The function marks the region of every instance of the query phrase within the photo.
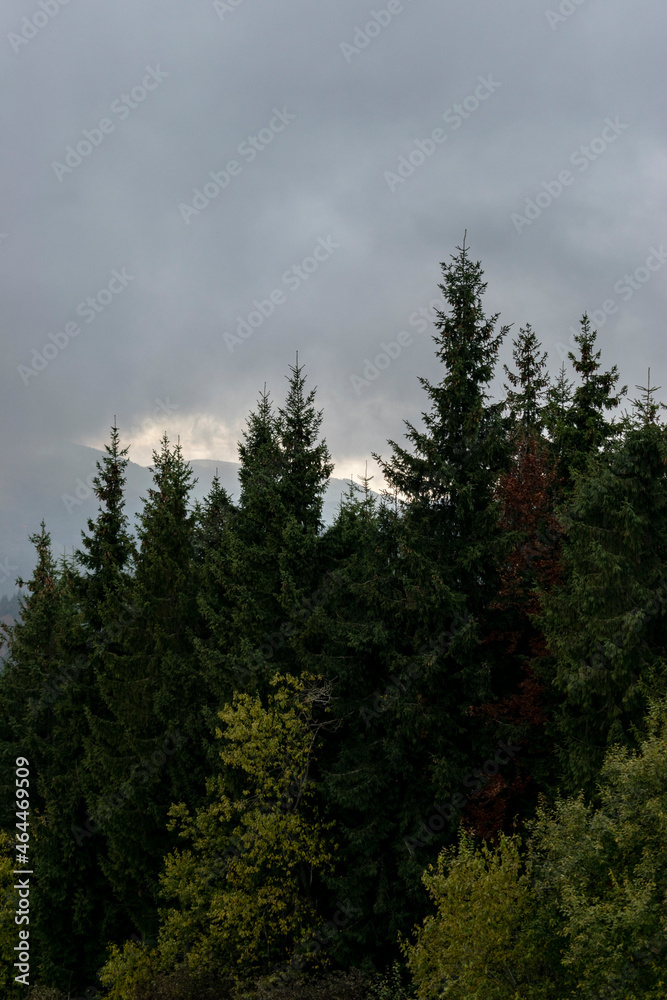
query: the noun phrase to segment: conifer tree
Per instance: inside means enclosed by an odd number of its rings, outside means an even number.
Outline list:
[[[321,529],[322,500],[327,481],[333,469],[325,440],[318,443],[317,439],[322,420],[322,411],[315,411],[314,404],[316,389],[312,389],[305,395],[305,378],[302,373],[304,366],[299,366],[297,352],[296,365],[290,366],[289,389],[285,404],[278,412],[278,431],[282,454],[281,492],[286,510],[296,521],[303,531],[317,532]]]
[[[314,405],[316,388],[305,394],[303,366],[299,366],[297,353],[296,366],[290,366],[289,388],[284,407],[278,409],[278,432],[281,450],[281,472],[280,489],[286,517],[283,530],[280,560],[280,598],[285,617],[282,629],[292,631],[298,627],[301,605],[322,582],[325,567],[321,534],[323,496],[333,467],[325,440],[317,441],[322,420],[322,411],[316,411]]]
[[[540,343],[531,327],[528,323],[525,329],[521,327],[519,337],[513,341],[513,357],[519,372],[511,372],[508,366],[504,364],[504,369],[512,389],[505,383],[506,397],[505,404],[509,412],[513,425],[520,437],[533,436],[540,436],[543,424],[542,416],[543,406],[542,401],[550,381],[547,373],[545,373],[547,353],[543,352],[540,357]]]
[[[280,589],[279,560],[286,514],[281,492],[281,473],[282,461],[277,418],[265,386],[258,401],[257,410],[250,413],[238,449],[241,465],[239,476],[241,491],[239,505],[238,532],[243,548],[244,567],[241,599],[236,627],[239,638],[246,644],[261,646],[265,635],[274,633],[279,625],[281,614],[279,601]]]
[[[229,703],[235,690],[242,688],[250,673],[240,669],[237,660],[238,650],[237,615],[246,595],[244,575],[246,571],[242,544],[237,532],[238,511],[227,492],[221,485],[216,471],[211,488],[202,505],[197,505],[195,539],[197,570],[197,603],[199,619],[199,631],[193,640],[202,680],[202,707],[211,733],[215,728],[215,719],[221,705]],[[216,764],[215,751],[211,745],[212,758],[209,763],[209,770]]]
[[[541,619],[551,654],[546,675],[560,698],[554,730],[567,791],[583,788],[591,792],[606,748],[614,742],[635,747],[632,726],[640,724],[649,696],[665,686],[664,663],[667,655],[664,607],[667,596],[667,580],[664,569],[667,552],[667,429],[655,421],[656,411],[644,404],[639,425],[626,431],[623,442],[609,441],[600,459],[590,459],[586,473],[578,475],[569,503],[558,514],[565,529],[563,540],[563,584],[547,594]]]
[[[437,311],[436,355],[446,371],[439,385],[432,385],[423,377],[418,378],[430,398],[431,412],[422,414],[425,429],[421,432],[406,420],[407,438],[415,450],[409,451],[390,440],[393,456],[386,462],[376,455],[387,481],[409,504],[407,514],[425,521],[423,534],[438,559],[450,555],[455,538],[488,537],[492,518],[489,508],[490,492],[497,476],[507,463],[506,427],[501,419],[502,403],[489,405],[487,388],[493,376],[500,345],[509,328],[504,326],[497,335],[494,331],[498,316],[484,317],[481,299],[486,287],[480,262],[471,263],[465,241],[457,256],[452,255],[452,265],[442,265],[444,283],[439,286],[450,308],[450,315]],[[476,569],[460,566],[464,579],[460,583],[477,583]]]
[[[534,805],[537,791],[542,790],[553,769],[550,763],[550,743],[544,732],[547,693],[535,674],[534,666],[546,655],[546,644],[541,630],[532,619],[541,607],[534,588],[538,581],[547,590],[557,581],[559,527],[554,515],[557,492],[554,466],[543,435],[544,398],[549,388],[545,352],[540,352],[539,342],[529,323],[514,341],[513,352],[517,373],[504,366],[510,385],[505,384],[513,456],[510,468],[499,477],[495,493],[500,503],[499,526],[508,545],[502,554],[498,592],[490,607],[484,646],[492,652],[491,699],[470,711],[483,720],[499,736],[521,747],[521,752],[505,772],[494,775],[466,806],[464,822],[467,830],[477,835],[494,838],[501,829],[509,834],[511,818],[519,807],[523,814]]]
[[[572,395],[575,383],[568,379],[563,361],[555,382],[550,385],[546,394],[546,400],[542,413],[542,419],[548,435],[549,449],[560,475],[566,459],[564,451],[567,415],[572,404]]]
[[[86,573],[80,586],[89,625],[94,630],[101,629],[103,617],[109,618],[109,602],[118,597],[127,589],[130,568],[135,554],[134,543],[129,531],[129,522],[124,510],[125,503],[124,492],[128,448],[121,449],[119,431],[114,421],[111,431],[111,443],[105,446],[106,455],[102,463],[97,463],[98,474],[93,481],[93,490],[100,504],[97,520],[88,519],[88,537],[82,532],[83,548],[75,553],[76,562]]]
[[[265,386],[256,410],[249,415],[243,441],[239,444],[241,496],[234,526],[226,541],[227,592],[232,596],[233,638],[225,653],[254,690],[265,690],[269,676],[277,669],[295,671],[296,662],[290,637],[299,627],[303,602],[316,587],[324,571],[319,558],[322,496],[332,468],[326,442],[317,440],[323,415],[314,408],[315,390],[305,393],[305,377],[298,363],[292,367],[286,403],[275,413]]]
[[[245,532],[249,539],[264,539],[270,534],[280,534],[274,528],[284,520],[284,507],[280,500],[281,457],[277,418],[265,385],[257,404],[257,410],[250,413],[246,421],[247,429],[243,431],[243,441],[239,443],[238,450],[241,467],[239,471],[239,481],[241,488],[240,507],[243,512]]]
[[[90,716],[91,735],[87,748],[89,822],[78,832],[81,839],[101,833],[105,842],[104,871],[125,914],[141,934],[150,935],[156,928],[155,902],[160,861],[170,843],[165,826],[170,803],[180,798],[193,805],[203,793],[206,733],[202,713],[203,697],[192,640],[197,629],[194,516],[188,505],[193,472],[184,460],[180,444],[172,449],[165,434],[159,452],[153,452],[153,485],[145,502],[138,531],[139,547],[123,630],[117,642],[104,647],[96,679],[107,710],[101,717]]]
[[[468,768],[487,759],[489,739],[479,721],[469,719],[469,707],[488,696],[490,667],[480,645],[482,616],[497,587],[499,540],[495,483],[510,459],[502,404],[489,405],[487,391],[503,334],[493,334],[497,316],[485,320],[480,299],[484,289],[481,266],[470,262],[465,244],[444,271],[442,290],[451,310],[438,316],[437,354],[446,371],[437,386],[421,380],[431,399],[431,412],[424,414],[424,431],[407,424],[412,451],[390,442],[394,454],[388,462],[376,456],[389,486],[401,497],[400,514],[389,497],[373,511],[365,501],[344,505],[331,537],[346,541],[339,557],[346,585],[332,596],[308,630],[304,652],[334,684],[333,711],[342,726],[322,752],[323,788],[328,806],[340,820],[344,874],[336,884],[339,894],[348,895],[365,916],[342,934],[348,959],[372,951],[377,960],[390,959],[396,935],[418,911],[419,866],[434,843],[434,831],[425,828],[438,802],[448,805],[447,819],[436,816],[435,830],[443,837],[452,835],[460,810],[448,806],[461,787]]]
[[[614,394],[619,375],[616,364],[607,372],[600,372],[601,350],[594,351],[597,332],[591,328],[588,316],[584,314],[581,320],[581,332],[573,337],[579,349],[579,357],[570,351],[568,357],[581,380],[574,390],[571,401],[565,413],[555,419],[554,444],[561,457],[559,474],[563,479],[565,493],[571,492],[575,475],[584,471],[589,456],[596,457],[606,441],[617,438],[623,427],[607,420],[605,412],[615,408],[627,391],[627,385]]]
[[[0,682],[1,711],[3,720],[2,771],[6,779],[11,774],[10,761],[20,754],[30,761],[30,838],[36,882],[31,909],[31,937],[35,956],[33,968],[47,983],[66,989],[90,982],[104,953],[97,933],[108,926],[102,911],[100,868],[92,851],[78,851],[70,836],[71,821],[83,804],[81,766],[86,729],[85,708],[91,699],[92,678],[85,640],[85,627],[70,566],[57,567],[51,552],[50,537],[42,521],[41,532],[30,537],[37,550],[37,564],[22,604],[22,614],[10,630],[10,654]],[[13,823],[8,816],[5,820],[14,834]]]

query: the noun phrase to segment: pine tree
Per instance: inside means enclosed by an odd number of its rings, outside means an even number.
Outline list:
[[[566,460],[564,448],[568,415],[572,402],[574,383],[567,378],[564,362],[562,363],[556,380],[547,390],[545,405],[542,412],[542,419],[548,434],[549,448],[560,474],[563,470]]]
[[[315,389],[305,395],[305,378],[298,360],[291,373],[286,403],[275,415],[265,386],[256,410],[249,415],[242,441],[239,445],[241,493],[238,512],[226,541],[224,586],[230,596],[233,638],[224,653],[239,675],[245,678],[253,690],[263,691],[274,670],[296,671],[297,667],[290,637],[298,627],[303,602],[318,585],[324,571],[320,561],[320,539],[322,496],[332,468],[326,442],[317,440],[323,414],[314,408]],[[224,581],[218,571],[220,585]]]
[[[259,398],[256,411],[252,411],[246,421],[247,428],[243,433],[243,441],[239,443],[238,450],[241,467],[239,471],[239,481],[241,488],[240,507],[243,512],[246,535],[249,539],[266,540],[270,537],[279,536],[279,527],[284,520],[284,506],[280,499],[281,457],[277,418],[265,386]]]
[[[510,469],[501,476],[497,488],[497,496],[501,504],[500,526],[508,543],[500,573],[500,586],[495,600],[491,602],[485,646],[491,650],[495,668],[491,676],[492,697],[483,704],[472,709],[470,713],[483,719],[497,737],[521,747],[521,752],[508,768],[492,777],[486,786],[470,799],[464,815],[465,829],[478,836],[495,839],[499,831],[510,833],[512,820],[518,811],[524,816],[535,808],[537,793],[553,792],[558,776],[553,760],[552,740],[546,734],[548,716],[553,710],[551,689],[537,676],[548,651],[542,628],[535,622],[545,596],[560,580],[560,542],[562,529],[555,516],[555,474],[553,463],[542,439],[524,434]]]
[[[241,490],[237,531],[243,550],[243,559],[246,564],[242,571],[243,576],[239,584],[239,601],[236,627],[237,635],[246,648],[263,645],[265,635],[272,635],[279,626],[282,614],[280,606],[280,572],[279,563],[286,512],[281,493],[282,458],[278,430],[278,422],[265,386],[258,401],[257,410],[250,413],[238,450],[241,464],[239,479]]]

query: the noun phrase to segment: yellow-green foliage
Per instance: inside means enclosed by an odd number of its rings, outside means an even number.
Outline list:
[[[132,941],[126,941],[122,949],[113,944],[109,951],[109,958],[100,974],[100,980],[109,991],[104,1000],[134,1000],[152,981],[158,970],[158,957],[156,952]]]
[[[458,845],[441,851],[435,872],[432,865],[422,879],[439,911],[425,920],[413,945],[403,941],[402,947],[421,1000],[444,997],[459,1000],[541,1000],[553,995],[540,987],[545,957],[537,934],[531,929],[535,922],[536,902],[529,875],[523,868],[518,837],[501,837],[497,851],[484,843],[478,848],[470,837],[461,831]]]
[[[12,873],[14,868],[14,858],[13,854],[14,838],[7,831],[0,831],[0,996],[9,1000],[25,995],[26,987],[13,981],[17,971],[13,964],[17,959],[14,947],[19,944],[19,927],[15,922],[15,912],[19,897],[13,888],[15,877]],[[30,930],[29,925],[22,923],[21,928]],[[33,962],[31,961],[31,973],[33,968]],[[35,977],[31,975],[31,980]]]
[[[551,811],[542,805],[529,827],[526,854],[521,854],[518,837],[502,837],[496,851],[461,834],[458,846],[441,852],[436,873],[424,875],[424,881],[439,912],[425,920],[414,944],[402,944],[420,999],[447,998],[454,1000],[601,1000],[663,1000],[667,995],[667,700],[651,705],[639,753],[617,746],[608,751],[600,774],[598,804],[586,804],[582,795],[558,800]]]
[[[163,897],[174,904],[160,910],[161,923],[158,939],[158,965],[165,971],[186,960],[193,973],[204,968],[235,977],[238,982],[248,982],[304,950],[317,925],[317,915],[309,893],[314,875],[332,870],[335,847],[328,832],[334,824],[322,821],[313,800],[314,787],[309,775],[319,728],[324,724],[313,721],[313,703],[326,701],[326,695],[316,677],[275,676],[267,706],[248,694],[234,694],[234,701],[218,714],[224,728],[215,731],[221,742],[221,772],[207,781],[210,803],[191,816],[183,803],[172,807],[170,829],[176,830],[189,845],[168,855],[161,881]],[[115,952],[105,970],[105,983],[129,975],[124,971],[137,957],[127,944],[125,953]],[[138,973],[156,959],[152,956],[139,957]],[[125,1000],[125,993],[113,994],[114,1000]]]
[[[608,751],[599,781],[599,808],[586,805],[581,796],[558,801],[552,815],[542,808],[532,826],[531,848],[537,879],[544,897],[557,895],[567,930],[568,946],[562,962],[575,975],[579,997],[610,996],[625,1000],[643,1000],[667,996],[667,701],[652,703],[647,719],[647,733],[637,753],[620,746]]]

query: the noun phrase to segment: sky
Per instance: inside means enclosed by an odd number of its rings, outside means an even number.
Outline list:
[[[402,443],[405,419],[418,423],[427,400],[417,376],[438,382],[444,374],[434,352],[432,318],[442,271],[464,236],[488,283],[483,308],[512,328],[504,340],[491,393],[499,398],[517,331],[530,322],[549,355],[549,370],[555,377],[585,310],[592,314],[605,369],[617,364],[630,399],[647,380],[666,386],[667,169],[664,2],[608,0],[394,0],[321,2],[252,0],[4,0],[0,14],[0,75],[4,179],[0,210],[2,481],[19,480],[26,465],[70,442],[102,448],[115,416],[132,460],[147,466],[163,432],[182,443],[186,458],[234,461],[245,420],[264,384],[280,406],[296,352],[324,413],[323,428],[339,478],[377,470],[370,452],[389,456],[388,437]]]

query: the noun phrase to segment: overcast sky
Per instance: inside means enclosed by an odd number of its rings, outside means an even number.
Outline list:
[[[556,0],[399,0],[312,2],[301,0],[4,0],[0,16],[3,181],[0,220],[3,360],[1,383],[3,477],[18,475],[20,462],[62,440],[102,447],[115,414],[134,461],[147,464],[163,430],[181,437],[186,457],[237,460],[236,441],[265,381],[276,403],[282,403],[286,373],[297,349],[324,413],[323,428],[340,477],[362,472],[372,450],[387,455],[387,437],[403,441],[403,419],[418,421],[427,399],[416,378],[441,379],[431,334],[419,315],[437,297],[442,268],[467,230],[472,258],[481,260],[488,284],[484,308],[512,326],[500,362],[511,362],[511,338],[529,321],[541,339],[554,375],[584,309],[595,315],[605,368],[617,363],[631,398],[650,364],[652,382],[667,386],[666,312],[667,176],[664,1]]]

